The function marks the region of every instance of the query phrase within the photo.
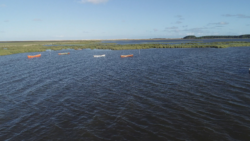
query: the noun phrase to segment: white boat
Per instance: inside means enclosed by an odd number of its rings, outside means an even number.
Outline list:
[[[101,55],[94,55],[94,57],[105,57],[105,54]]]

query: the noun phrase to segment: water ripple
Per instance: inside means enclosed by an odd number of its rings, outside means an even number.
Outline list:
[[[0,63],[1,67],[0,96],[0,138],[4,140],[117,140],[250,140],[250,115],[249,111],[250,105],[250,81],[248,71],[243,71],[249,64],[249,48],[229,48],[227,49],[153,49],[141,50],[140,56],[137,50],[114,51],[96,50],[69,51],[71,55],[59,56],[57,50],[50,55],[46,52],[41,53],[43,57],[32,59],[27,59],[25,54],[20,54],[1,57]],[[120,58],[120,54],[133,54],[134,58]],[[93,54],[106,54],[106,58],[93,58]]]

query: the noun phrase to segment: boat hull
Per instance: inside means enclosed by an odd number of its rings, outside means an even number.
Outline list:
[[[132,57],[133,57],[133,54],[129,54],[131,55],[121,55],[121,58]]]
[[[41,54],[37,54],[39,55],[27,55],[28,58],[34,58],[41,57]]]
[[[69,52],[67,53],[58,53],[58,55],[66,55],[71,54]]]
[[[105,57],[105,54],[101,55],[94,55],[94,57]]]

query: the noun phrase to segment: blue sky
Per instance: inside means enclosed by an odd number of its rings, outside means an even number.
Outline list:
[[[250,0],[0,0],[0,41],[27,40],[57,40],[100,39],[137,39],[160,38],[181,38],[187,35],[194,35],[198,36],[211,35],[233,35],[250,34]]]

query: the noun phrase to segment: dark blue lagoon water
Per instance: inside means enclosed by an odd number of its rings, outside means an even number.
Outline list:
[[[101,50],[70,50],[70,55],[57,55],[61,51],[41,52],[42,58],[27,59],[27,54],[39,54],[37,53],[28,53],[5,56],[0,56],[0,140],[14,141],[19,140],[95,140],[136,140],[141,141],[164,140],[188,140],[197,141],[226,140],[230,141],[241,140],[250,141],[250,75],[248,71],[250,67],[250,47],[240,47],[236,48],[216,49],[211,48],[195,49],[151,49],[139,50],[123,50],[119,51]],[[120,54],[135,54],[130,58],[120,58]],[[93,55],[106,54],[104,58],[94,58]]]

